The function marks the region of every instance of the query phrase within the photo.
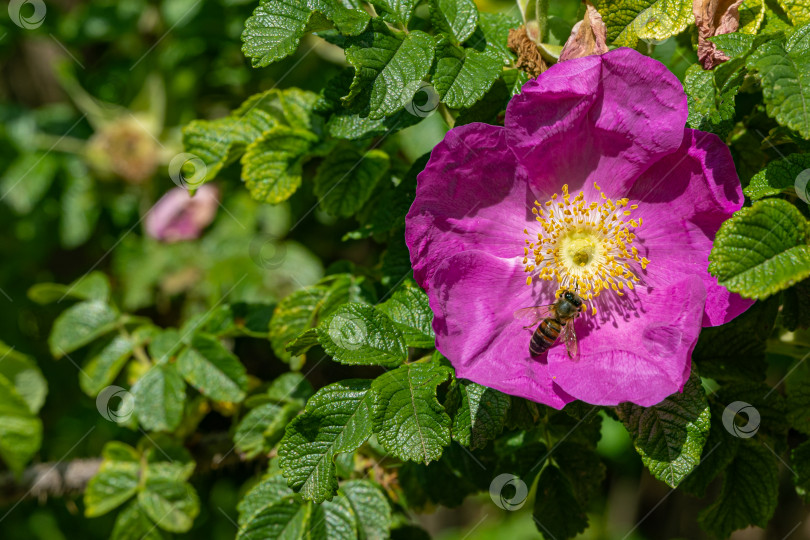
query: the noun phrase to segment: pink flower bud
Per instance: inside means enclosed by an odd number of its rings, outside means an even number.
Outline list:
[[[147,234],[153,238],[168,243],[199,238],[203,229],[212,222],[216,214],[219,196],[219,191],[214,185],[206,184],[199,188],[193,197],[184,188],[176,187],[169,191],[150,209],[145,219],[145,229]]]

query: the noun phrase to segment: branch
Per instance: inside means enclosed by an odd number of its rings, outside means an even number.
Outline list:
[[[50,497],[59,497],[83,492],[90,479],[94,476],[102,461],[100,457],[89,459],[79,459],[67,462],[43,463],[32,466],[25,470],[18,482],[13,473],[9,472],[0,473],[0,506],[16,503],[23,498],[36,498],[43,501]]]

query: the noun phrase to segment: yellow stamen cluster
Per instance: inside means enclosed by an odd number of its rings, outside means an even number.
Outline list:
[[[638,207],[625,198],[614,201],[605,195],[595,182],[594,188],[600,192],[602,202],[586,202],[582,190],[574,198],[569,194],[567,185],[563,185],[561,197],[556,193],[545,203],[534,202],[532,211],[540,227],[540,232],[523,229],[527,237],[523,251],[524,271],[529,274],[526,281],[529,286],[534,278],[558,282],[558,290],[567,289],[576,290],[583,299],[590,301],[599,296],[603,290],[612,290],[621,297],[625,288],[632,290],[639,281],[639,269],[645,270],[650,261],[644,257],[639,257],[639,250],[632,242],[637,238],[634,231],[643,225],[641,217],[628,219]],[[590,302],[594,315],[597,308]]]

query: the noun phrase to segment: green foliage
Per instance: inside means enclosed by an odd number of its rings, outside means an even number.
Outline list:
[[[372,433],[372,410],[373,394],[370,390],[370,382],[365,380],[345,380],[320,389],[308,402],[304,413],[289,424],[279,449],[279,465],[288,480],[289,486],[302,494],[306,499],[321,502],[331,498],[338,486],[333,460],[336,454],[343,452],[352,452],[365,442]]]
[[[539,529],[547,540],[551,540],[555,538],[570,538],[585,530],[587,526],[587,518],[582,508],[574,495],[572,486],[559,469],[553,465],[549,465],[543,470],[538,481],[533,517]]]
[[[280,0],[162,3],[154,9],[138,0],[114,9],[90,1],[47,16],[40,31],[11,25],[1,45],[15,79],[1,101],[35,87],[24,103],[2,104],[0,202],[5,203],[0,300],[14,303],[0,314],[10,347],[0,344],[0,460],[19,479],[31,478],[26,466],[101,454],[103,463],[84,491],[84,516],[110,516],[87,525],[47,503],[31,518],[18,510],[4,517],[13,538],[62,533],[130,540],[174,537],[326,539],[426,538],[413,513],[465,504],[491,516],[479,525],[465,521],[457,537],[532,534],[560,540],[579,535],[627,476],[631,444],[654,477],[680,491],[709,498],[697,518],[709,534],[721,538],[750,525],[766,526],[776,511],[779,461],[788,462],[798,495],[806,499],[810,483],[810,378],[806,366],[810,224],[801,182],[809,164],[807,1],[743,1],[738,31],[710,38],[730,59],[707,71],[697,62],[693,4],[684,0],[596,0],[611,48],[632,47],[662,61],[683,82],[689,110],[687,127],[716,134],[729,146],[747,201],[716,235],[710,269],[724,288],[759,301],[728,324],[703,329],[692,353],[693,372],[685,388],[652,408],[625,403],[611,409],[574,401],[560,411],[456,377],[452,364],[435,349],[434,316],[426,293],[413,278],[404,222],[432,148],[448,129],[480,121],[501,127],[510,100],[530,78],[508,45],[508,34],[527,20],[551,66],[584,9],[579,1],[522,3],[525,19],[481,11],[472,0]],[[191,192],[214,180],[219,194],[216,219],[200,238],[167,243],[149,236],[150,209],[161,194],[176,183]],[[89,69],[57,69],[61,88],[28,76],[14,53],[54,39]],[[503,475],[515,481],[497,494],[492,482]],[[732,402],[746,407],[730,425],[727,411]],[[760,424],[739,430],[753,410]],[[41,280],[24,297],[14,288]],[[653,526],[646,520],[637,534],[650,536]],[[121,140],[107,136],[124,124]],[[64,94],[73,102],[50,103]]]
[[[129,522],[143,530],[147,521],[153,526],[169,532],[187,532],[191,527],[194,519],[199,512],[200,503],[195,489],[187,482],[195,466],[191,457],[185,450],[170,439],[161,437],[153,443],[142,444],[136,449],[123,443],[113,441],[105,445],[102,455],[103,460],[98,472],[89,482],[84,494],[85,516],[92,517],[102,515],[118,507],[134,497],[137,501],[118,516],[116,529],[121,529],[120,534],[132,534],[132,531],[123,530]]]
[[[435,52],[434,40],[426,33],[416,30],[407,34],[393,30],[380,21],[374,20],[367,31],[359,36],[348,40],[349,46],[346,50],[346,59],[355,69],[355,75],[348,95],[342,99],[348,105],[361,108],[368,111],[367,116],[373,120],[392,115],[398,112],[411,102],[419,89],[419,83],[428,73],[432,64]]]
[[[762,81],[764,101],[769,115],[775,118],[779,123],[797,131],[805,138],[810,138],[810,110],[805,106],[810,97],[810,23],[785,38],[778,37],[763,44],[750,55],[747,65],[750,70],[757,72]]]
[[[436,398],[436,387],[450,376],[452,370],[429,362],[428,364],[407,364],[378,377],[372,384],[375,400],[374,430],[381,445],[390,453],[400,459],[428,463],[439,458],[443,448],[450,443],[450,418]]]
[[[694,367],[682,393],[676,393],[657,405],[646,408],[627,403],[619,405],[618,414],[633,438],[635,448],[640,454],[645,465],[655,477],[674,488],[698,465],[708,435],[710,423],[710,413],[707,401],[697,373]]]
[[[314,179],[314,192],[319,199],[322,208],[333,215],[347,217],[353,216],[362,208],[389,167],[389,157],[385,152],[378,150],[371,150],[361,153],[348,144],[337,148],[322,162]]]
[[[386,367],[395,367],[403,363],[407,358],[407,345],[404,337],[393,321],[381,312],[370,306],[356,303],[347,303],[340,307],[318,326],[318,339],[325,352],[341,363],[356,365],[378,365]]]
[[[43,424],[37,415],[44,402],[47,391],[47,383],[33,359],[9,348],[0,341],[0,457],[11,470],[19,474],[28,462],[39,449],[42,443]]]
[[[715,502],[700,513],[698,518],[702,526],[712,534],[720,538],[727,538],[732,531],[752,525],[764,527],[775,511],[778,494],[778,463],[768,448],[752,440],[744,440],[739,444],[732,462],[726,468],[721,493]]]
[[[601,15],[607,28],[607,41],[618,46],[636,47],[639,40],[647,40],[662,41],[683,31],[689,24],[694,22],[691,2],[683,0],[597,0],[594,4]]]
[[[795,189],[798,180],[803,171],[810,169],[810,154],[792,154],[782,159],[770,162],[765,168],[754,176],[744,190],[745,194],[753,200],[776,195]]]
[[[810,225],[798,209],[786,201],[778,199],[769,199],[755,202],[751,207],[744,208],[738,212],[719,229],[710,257],[710,271],[723,286],[746,297],[753,298],[765,298],[798,282],[810,275]]]

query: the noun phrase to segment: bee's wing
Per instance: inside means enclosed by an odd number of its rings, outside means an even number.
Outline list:
[[[566,346],[567,352],[570,358],[575,361],[578,359],[578,347],[576,334],[574,328],[574,321],[570,320],[563,328],[561,336]]]
[[[554,313],[554,304],[537,306],[528,307],[516,310],[513,315],[515,319],[520,319],[531,318],[534,322],[538,322],[546,318],[550,315]]]

